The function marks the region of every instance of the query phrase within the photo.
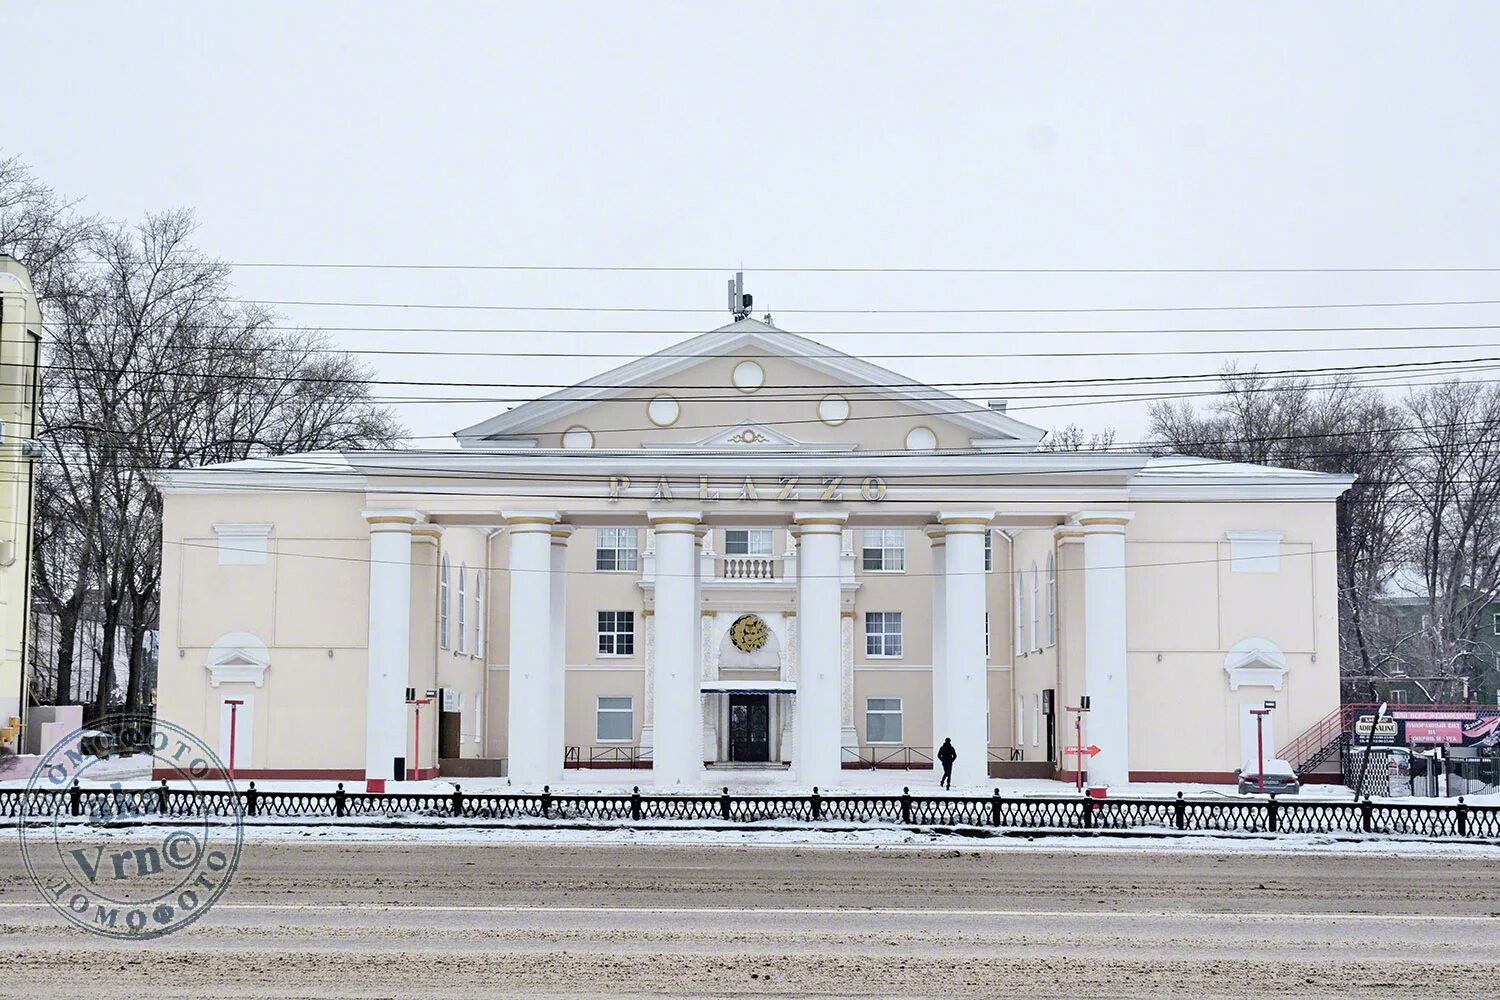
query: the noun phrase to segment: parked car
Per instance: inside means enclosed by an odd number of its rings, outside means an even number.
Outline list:
[[[1272,758],[1264,760],[1264,778],[1263,791],[1267,794],[1297,794],[1300,790],[1300,783],[1295,772],[1289,763],[1284,760]],[[1261,776],[1258,763],[1254,760],[1246,762],[1238,772],[1238,790],[1240,794],[1254,794],[1262,791]]]

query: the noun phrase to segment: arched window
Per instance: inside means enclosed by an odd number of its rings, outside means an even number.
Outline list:
[[[474,653],[483,660],[485,653],[485,609],[484,600],[485,572],[482,568],[476,571],[474,607],[475,633],[476,637]]]
[[[457,641],[456,646],[457,652],[462,653],[466,652],[468,635],[467,628],[468,605],[467,600],[467,563],[462,563],[459,571],[457,595]]]
[[[440,571],[438,593],[438,614],[439,638],[440,648],[448,649],[450,644],[449,629],[449,607],[451,564],[447,553],[442,556]]]
[[[1039,580],[1037,564],[1034,560],[1031,566],[1031,580],[1030,649],[1040,651],[1039,634],[1038,626],[1040,605],[1039,596]]]
[[[1014,631],[1014,656],[1018,657],[1025,654],[1024,631],[1024,585],[1021,573],[1014,573],[1014,607],[1013,611]]]
[[[1057,585],[1055,561],[1054,553],[1049,551],[1047,558],[1048,616],[1047,629],[1047,641],[1049,647],[1056,645],[1057,601]]]

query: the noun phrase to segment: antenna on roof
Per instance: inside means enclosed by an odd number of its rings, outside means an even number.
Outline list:
[[[736,272],[735,277],[728,280],[728,308],[736,321],[742,320],[748,317],[751,311],[753,296],[744,293],[743,272]]]

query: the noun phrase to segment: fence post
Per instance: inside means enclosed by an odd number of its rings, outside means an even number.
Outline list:
[[[1273,833],[1278,832],[1279,828],[1279,805],[1276,796],[1273,792],[1269,797],[1267,805],[1267,816],[1268,830]]]
[[[810,816],[813,821],[821,820],[822,816],[821,802],[821,798],[818,787],[814,785],[810,799]]]
[[[1173,807],[1175,828],[1180,831],[1186,829],[1186,805],[1183,793],[1178,791]]]
[[[541,807],[543,818],[550,818],[551,800],[550,785],[544,785],[541,797]]]
[[[81,789],[76,777],[68,792],[69,798],[69,802],[70,814],[75,817],[81,815]]]
[[[169,800],[168,787],[166,779],[162,779],[158,789],[158,814],[164,816],[168,815],[169,809]],[[253,782],[251,786],[253,789]]]
[[[1083,824],[1085,829],[1092,829],[1094,826],[1094,813],[1095,799],[1086,796],[1083,800],[1084,809],[1083,816]]]
[[[459,785],[455,784],[451,799],[451,812],[454,817],[463,815],[464,801],[464,797]]]
[[[720,808],[721,818],[726,822],[731,819],[731,801],[728,786],[723,786],[720,798]]]
[[[633,786],[632,793],[630,799],[630,818],[634,821],[639,821],[641,818],[641,798],[639,786]]]
[[[342,817],[346,815],[346,794],[343,783],[339,782],[334,794],[335,806],[335,816]]]
[[[252,780],[248,785],[245,795],[245,803],[247,816],[255,816],[258,812],[258,800],[259,794]],[[166,783],[163,781],[162,786],[163,801],[165,802]]]
[[[1002,815],[1002,799],[998,787],[993,790],[991,805],[991,817],[992,825],[997,827],[1001,825]]]
[[[906,825],[911,825],[911,796],[909,787],[903,787],[901,799],[901,822]]]
[[[1464,797],[1460,796],[1455,807],[1456,815],[1456,827],[1458,835],[1462,837],[1468,837],[1468,809]]]
[[[1373,807],[1369,796],[1367,794],[1360,804],[1362,828],[1363,832],[1368,833],[1372,832],[1373,826]]]

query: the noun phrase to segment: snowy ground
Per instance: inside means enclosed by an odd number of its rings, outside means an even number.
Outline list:
[[[940,788],[932,771],[846,771],[845,784],[831,794],[894,795],[909,787],[913,795],[990,795],[997,787],[1003,796],[1070,796],[1077,793],[1072,783],[1043,779],[1003,779],[972,787],[955,787],[951,794]],[[643,793],[684,792],[689,789],[660,790],[650,784],[650,770],[570,770],[550,789],[557,794],[624,794],[638,785]],[[807,794],[810,789],[783,773],[769,774],[739,771],[709,772],[696,794],[711,794],[726,786],[737,794]],[[406,782],[387,782],[387,792],[445,794],[459,786],[467,793],[541,792],[540,786],[514,786],[506,778],[467,778]],[[117,782],[129,785],[150,782],[150,759],[143,755],[107,759],[89,768],[84,787],[106,787]],[[1179,791],[1189,797],[1239,796],[1235,785],[1151,783],[1133,783],[1108,789],[1111,797],[1173,798]],[[338,781],[255,780],[258,791],[334,791]],[[1304,787],[1300,794],[1303,800],[1348,801],[1354,796],[1345,786],[1315,784]],[[0,788],[24,787],[29,775],[18,769],[0,780]],[[1464,796],[1471,805],[1500,805],[1500,792]],[[1398,801],[1450,804],[1456,800],[1439,798],[1405,798]],[[346,791],[363,791],[361,782],[345,782]],[[185,782],[170,782],[181,787]]]

